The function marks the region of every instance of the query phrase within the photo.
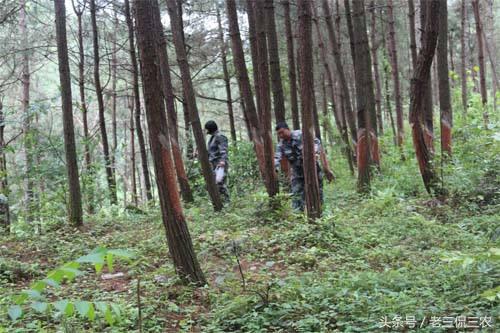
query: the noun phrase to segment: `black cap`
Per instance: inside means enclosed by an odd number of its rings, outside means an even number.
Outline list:
[[[210,134],[213,133],[218,130],[218,127],[215,121],[211,120],[210,120],[206,122],[204,127]]]
[[[282,128],[289,129],[289,128],[288,124],[284,121],[281,121],[276,124],[275,130],[277,131]]]

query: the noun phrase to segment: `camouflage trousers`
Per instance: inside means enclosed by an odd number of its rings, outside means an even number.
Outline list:
[[[223,176],[222,181],[216,182],[221,198],[224,203],[228,203],[230,201],[229,192],[227,186],[227,167],[225,167],[223,172],[224,172]],[[212,169],[214,176],[215,179],[216,177],[216,173],[217,167],[216,167]]]
[[[305,203],[305,183],[304,176],[297,176],[293,175],[291,179],[292,204],[292,208],[297,211],[304,211]],[[318,169],[318,175],[321,203],[323,203],[323,178],[322,171]]]

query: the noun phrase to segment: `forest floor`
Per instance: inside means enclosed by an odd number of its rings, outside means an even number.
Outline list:
[[[140,279],[142,332],[370,332],[393,331],[445,332],[456,331],[448,326],[480,325],[484,332],[500,331],[500,315],[498,296],[487,291],[499,286],[500,195],[499,140],[491,133],[476,135],[473,126],[455,134],[457,144],[453,162],[443,169],[444,185],[451,191],[446,199],[434,199],[425,194],[409,142],[403,153],[409,157],[403,161],[389,139],[380,143],[384,147],[381,173],[373,180],[371,195],[361,195],[355,192],[355,182],[342,158],[333,158],[337,180],[325,186],[324,217],[313,225],[291,211],[287,195],[280,195],[271,205],[262,188],[233,183],[232,203],[220,213],[214,213],[206,199],[200,198],[185,211],[197,255],[209,283],[203,288],[184,286],[177,279],[168,255],[164,231],[157,208],[135,212],[116,207],[103,209],[79,230],[66,226],[47,228],[37,235],[18,232],[11,236],[0,238],[0,331],[11,332],[139,332],[137,279]],[[47,300],[72,299],[115,302],[123,308],[120,320],[110,327],[100,315],[92,323],[76,315],[65,319],[29,311],[14,323],[8,319],[5,306],[12,303],[11,296],[29,287],[34,281],[43,279],[50,270],[89,252],[98,246],[131,251],[137,256],[132,263],[118,259],[111,276],[106,268],[98,275],[90,266],[84,275],[47,293]],[[340,156],[340,152],[332,151],[331,156]]]

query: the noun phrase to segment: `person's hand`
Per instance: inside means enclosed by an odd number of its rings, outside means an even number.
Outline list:
[[[326,170],[325,171],[325,175],[327,179],[327,180],[330,184],[334,179],[335,181],[335,177],[332,171],[328,169]]]
[[[218,164],[219,167],[225,167],[225,161],[220,161]]]

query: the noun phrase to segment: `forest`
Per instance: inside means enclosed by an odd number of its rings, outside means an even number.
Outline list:
[[[498,58],[500,4],[492,0],[0,0],[0,332],[482,332],[500,332],[500,132]]]

